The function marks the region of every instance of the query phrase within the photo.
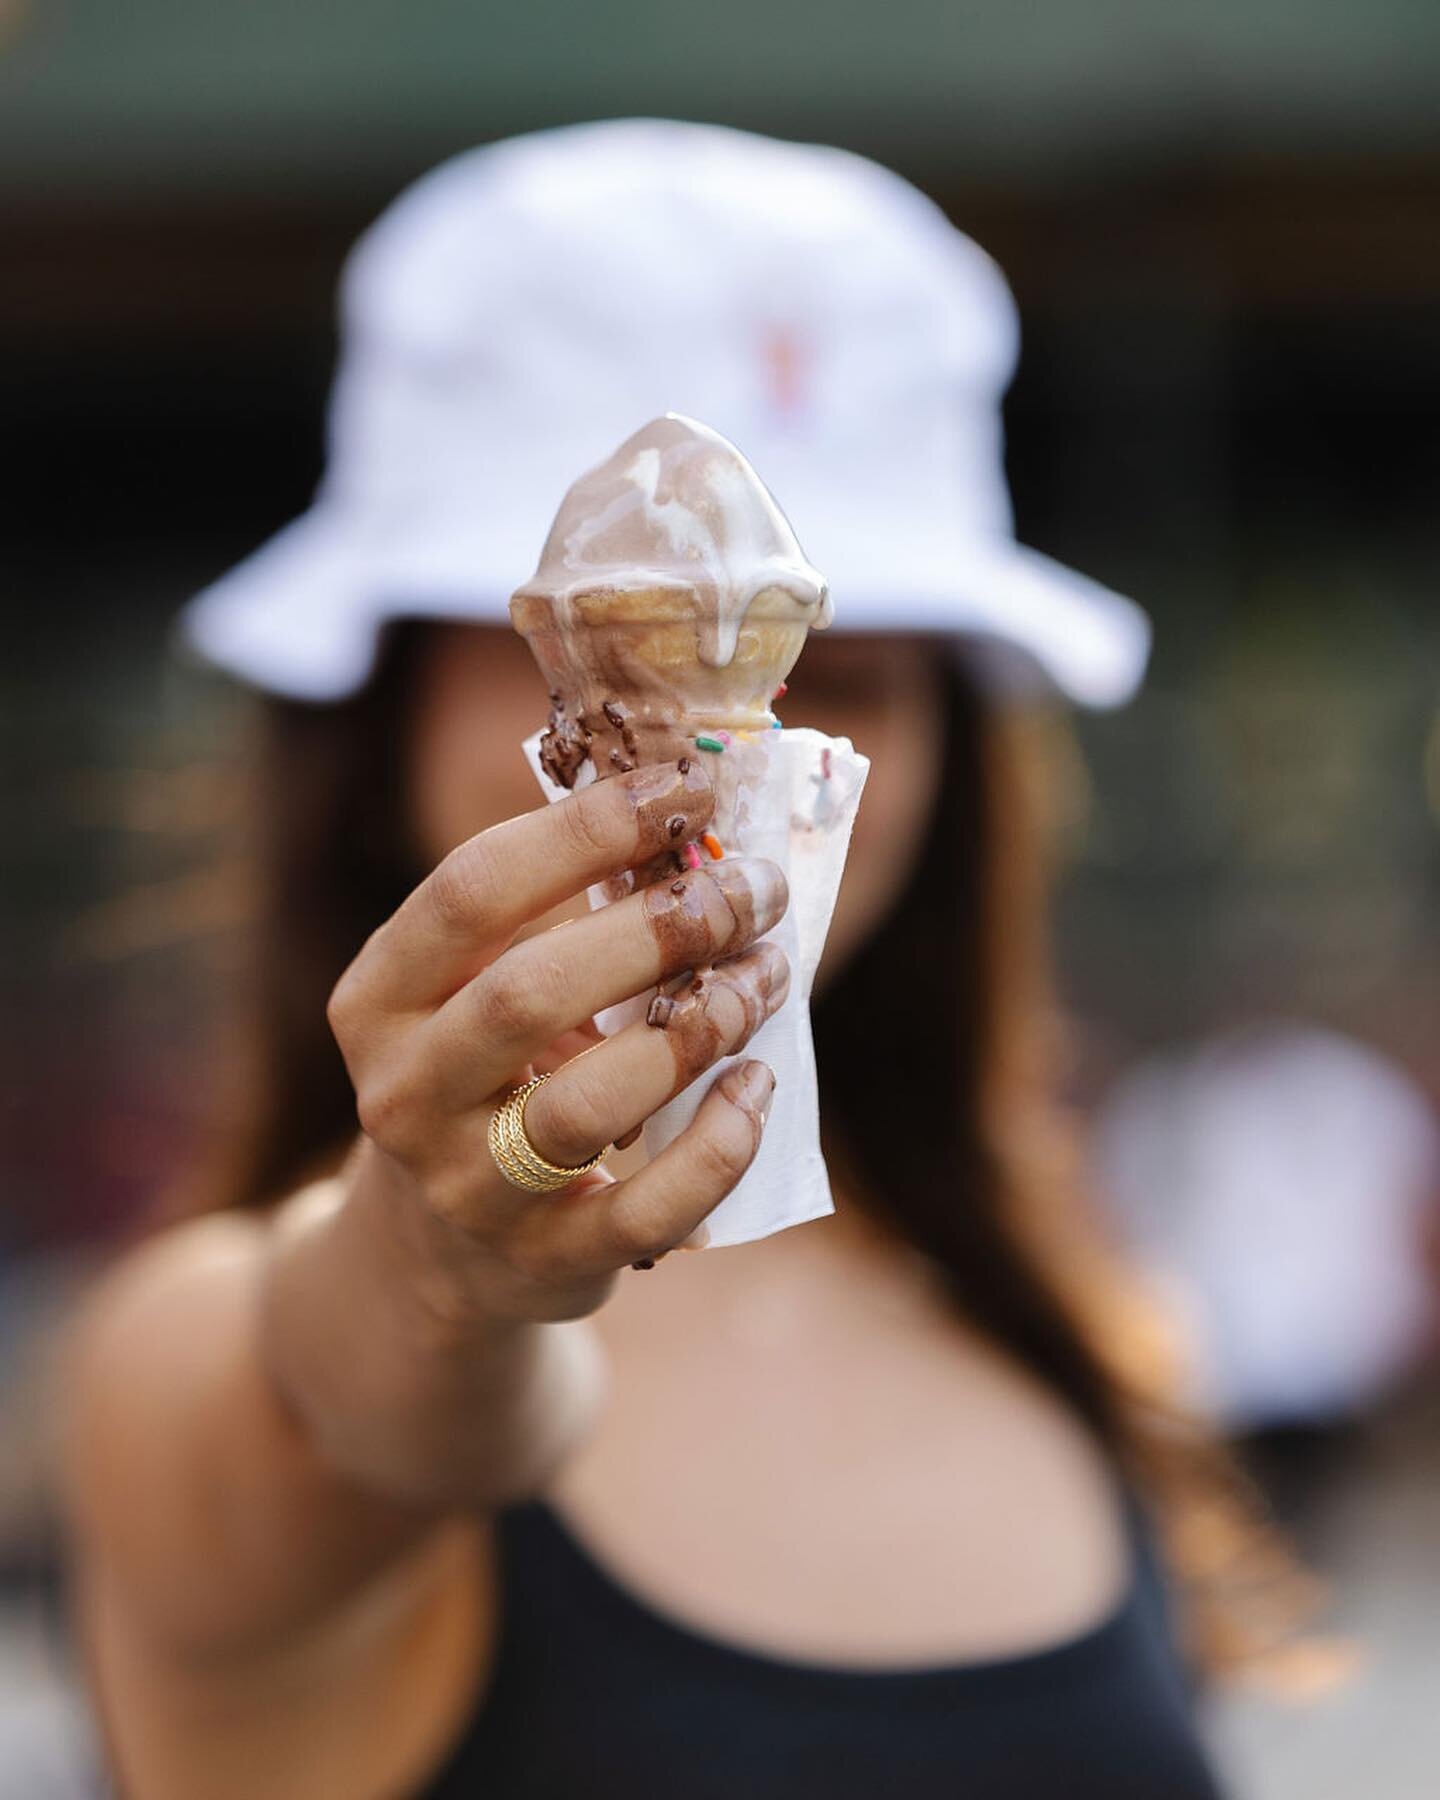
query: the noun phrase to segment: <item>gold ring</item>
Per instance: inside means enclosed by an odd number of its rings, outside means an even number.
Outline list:
[[[587,1161],[575,1167],[565,1167],[552,1163],[538,1153],[525,1130],[524,1117],[526,1103],[533,1093],[550,1078],[543,1073],[512,1092],[497,1108],[489,1124],[488,1139],[491,1154],[503,1177],[513,1186],[534,1194],[543,1194],[558,1191],[597,1167],[614,1146],[607,1145]]]

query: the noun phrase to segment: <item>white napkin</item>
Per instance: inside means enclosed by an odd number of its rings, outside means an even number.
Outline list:
[[[764,774],[743,789],[723,837],[727,853],[766,857],[784,869],[791,893],[788,911],[767,937],[782,947],[790,963],[791,987],[785,1003],[758,1031],[740,1055],[765,1061],[775,1072],[776,1084],[767,1126],[757,1156],[741,1182],[708,1218],[709,1243],[715,1247],[745,1243],[832,1212],[833,1204],[820,1144],[818,1096],[808,999],[833,912],[854,820],[870,763],[848,742],[804,729],[771,731],[753,745],[763,752]],[[649,1119],[643,1136],[652,1158],[688,1125],[706,1092],[733,1057],[722,1060]],[[649,994],[604,1011],[595,1022],[607,1036],[645,1014]],[[547,800],[564,799],[566,791],[550,781],[539,764],[540,732],[522,746]],[[589,896],[592,907],[608,903],[602,889],[592,888]]]

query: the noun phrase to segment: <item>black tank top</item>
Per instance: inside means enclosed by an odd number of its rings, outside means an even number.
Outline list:
[[[442,1772],[424,1792],[423,1800],[1219,1800],[1194,1733],[1186,1684],[1170,1635],[1162,1580],[1139,1516],[1132,1517],[1132,1580],[1119,1606],[1096,1627],[1057,1646],[1004,1660],[920,1671],[854,1672],[806,1665],[720,1643],[662,1616],[610,1578],[549,1509],[533,1504],[508,1513],[499,1524],[500,1633],[490,1687]]]

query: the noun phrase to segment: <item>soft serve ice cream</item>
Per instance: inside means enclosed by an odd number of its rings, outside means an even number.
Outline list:
[[[772,699],[801,652],[808,630],[829,624],[831,611],[825,579],[806,561],[789,523],[744,456],[726,438],[693,420],[667,414],[634,433],[609,459],[576,481],[561,504],[534,576],[511,599],[512,622],[527,639],[551,690],[553,714],[544,749],[546,771],[562,786],[571,786],[587,759],[599,775],[676,756],[697,734],[770,729]]]

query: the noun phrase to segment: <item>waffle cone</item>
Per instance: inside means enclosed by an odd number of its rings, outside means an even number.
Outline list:
[[[769,730],[774,722],[770,702],[802,651],[810,622],[778,606],[769,617],[765,593],[757,596],[739,628],[731,660],[719,665],[703,660],[692,595],[656,587],[648,590],[585,594],[572,601],[569,620],[561,620],[547,597],[517,595],[511,612],[548,684],[556,712],[589,734],[589,752],[599,773],[620,765],[665,761],[706,732]]]

